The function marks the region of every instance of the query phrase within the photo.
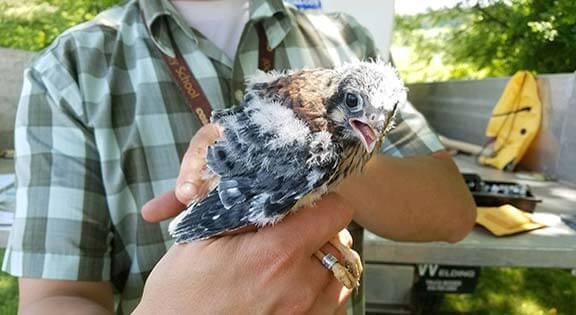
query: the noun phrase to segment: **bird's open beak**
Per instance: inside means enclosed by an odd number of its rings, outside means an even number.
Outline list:
[[[372,153],[376,144],[377,140],[377,133],[368,121],[364,118],[352,118],[348,121],[352,127],[358,135],[365,147],[368,153]]]

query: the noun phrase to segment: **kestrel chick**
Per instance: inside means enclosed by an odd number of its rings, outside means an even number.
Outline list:
[[[386,133],[392,128],[395,114],[406,101],[406,89],[393,67],[380,61],[348,64],[332,69],[315,69],[281,73],[261,73],[248,81],[246,95],[240,106],[214,113],[211,121],[222,128],[223,137],[208,149],[206,161],[214,187],[207,195],[191,203],[170,225],[170,232],[178,243],[207,238],[250,225],[262,226],[275,223],[300,207],[310,206],[324,194],[334,190],[346,176],[360,171],[379,147]],[[345,269],[338,262],[331,269],[342,283],[348,287],[356,286],[362,270],[358,255],[336,240],[330,241],[345,256]],[[320,251],[316,257],[325,257]]]

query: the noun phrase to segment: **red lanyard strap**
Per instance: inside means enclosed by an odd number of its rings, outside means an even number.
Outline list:
[[[202,124],[204,125],[209,123],[209,118],[211,114],[211,106],[203,90],[188,66],[171,35],[169,35],[176,56],[173,58],[159,51],[162,58],[168,67],[173,81],[179,86],[180,90],[184,97],[186,103],[193,113],[195,113]]]
[[[263,24],[262,22],[255,24],[255,26],[259,39],[259,57],[258,68],[263,71],[267,72],[273,69],[274,65],[274,50],[269,47]]]
[[[185,99],[186,103],[192,112],[196,114],[198,118],[203,125],[208,124],[212,112],[210,104],[204,92],[183,57],[171,34],[169,33],[171,43],[175,54],[174,58],[163,53],[160,49],[156,49],[157,52],[168,67],[172,79],[178,86]],[[274,65],[274,51],[269,47],[265,32],[261,22],[255,25],[259,40],[259,55],[258,68],[264,71],[268,71],[272,69]],[[147,30],[151,38],[151,33],[147,26],[145,19],[142,17]]]

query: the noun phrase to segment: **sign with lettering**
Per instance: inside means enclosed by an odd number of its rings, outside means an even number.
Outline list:
[[[480,267],[454,266],[448,265],[426,264],[416,265],[415,271],[417,280],[414,286],[415,292],[420,293],[472,293],[476,287],[480,274]]]

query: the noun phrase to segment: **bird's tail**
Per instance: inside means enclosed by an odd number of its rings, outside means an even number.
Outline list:
[[[217,190],[213,190],[206,198],[200,201],[192,203],[169,224],[169,234],[176,239],[176,243],[182,243],[209,238],[231,230],[239,228],[249,224],[245,218],[243,218],[241,212],[234,209],[230,209],[223,213],[224,207],[221,202]]]

